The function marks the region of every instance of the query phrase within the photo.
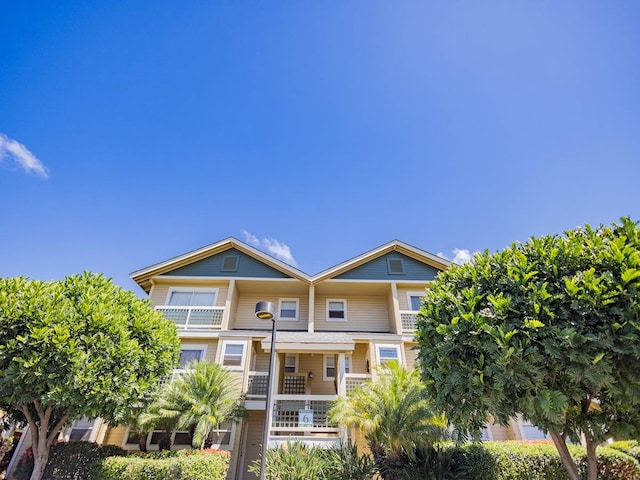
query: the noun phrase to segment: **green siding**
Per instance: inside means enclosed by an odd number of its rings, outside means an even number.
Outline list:
[[[357,267],[334,278],[338,279],[361,280],[387,280],[391,281],[414,280],[420,280],[424,281],[433,280],[440,271],[434,267],[397,252],[392,252],[372,260],[363,265]],[[389,274],[387,259],[402,259],[404,267],[404,273],[400,274]]]
[[[237,277],[252,278],[292,278],[292,277],[263,263],[258,260],[235,249],[230,249],[226,251],[206,258],[162,274],[162,275],[183,276]],[[228,255],[237,255],[239,259],[238,267],[237,271],[221,271],[223,258]]]

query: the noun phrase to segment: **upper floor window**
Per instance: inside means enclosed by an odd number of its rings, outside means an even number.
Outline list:
[[[216,301],[217,289],[184,289],[171,289],[168,296],[167,305],[176,306],[214,306]]]
[[[65,441],[90,441],[91,436],[96,423],[96,419],[90,419],[84,416],[82,419],[74,421],[71,426],[66,433],[65,437]]]
[[[378,354],[379,364],[384,365],[390,361],[400,361],[399,352],[399,347],[396,345],[378,345]]]
[[[340,299],[327,299],[327,321],[347,321],[347,301]]]
[[[221,271],[226,272],[234,272],[238,270],[239,259],[239,255],[224,255],[222,259]]]
[[[197,361],[201,361],[204,359],[206,350],[206,345],[184,345],[181,349],[178,369],[184,369],[190,364]]]
[[[391,274],[403,274],[405,273],[404,268],[404,264],[402,259],[394,258],[388,258],[387,261],[388,273]]]
[[[279,300],[279,320],[285,320],[294,321],[298,320],[299,300],[295,299],[284,298]]]
[[[244,355],[246,343],[242,342],[224,342],[222,364],[228,368],[238,370],[244,368]]]
[[[418,311],[420,310],[421,300],[425,293],[421,292],[408,292],[407,295],[409,310],[414,311]]]

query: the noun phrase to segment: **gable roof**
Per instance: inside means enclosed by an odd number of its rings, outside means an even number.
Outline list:
[[[309,275],[233,237],[228,238],[158,263],[133,272],[129,275],[135,282],[147,292],[151,289],[151,279],[155,276],[165,273],[234,248],[279,271],[289,276],[308,283],[311,281]]]
[[[445,270],[450,267],[451,262],[445,259],[398,240],[392,240],[392,241],[378,247],[337,265],[321,272],[315,275],[312,279],[314,283],[333,278],[367,263],[374,259],[392,252],[398,252],[434,267],[439,270]]]
[[[439,270],[446,270],[452,262],[398,240],[394,240],[321,272],[313,276],[308,275],[300,270],[285,263],[233,237],[229,237],[225,239],[133,272],[129,275],[140,287],[149,293],[152,277],[165,273],[234,248],[279,271],[291,277],[310,284],[333,278],[354,269],[390,252],[398,252],[431,266]]]

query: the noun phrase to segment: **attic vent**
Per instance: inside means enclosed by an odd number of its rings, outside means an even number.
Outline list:
[[[223,257],[222,262],[221,271],[234,272],[238,270],[239,256],[237,255],[227,255]]]
[[[402,259],[393,259],[389,258],[391,259],[387,259],[388,267],[388,273],[391,274],[404,274],[404,267]]]

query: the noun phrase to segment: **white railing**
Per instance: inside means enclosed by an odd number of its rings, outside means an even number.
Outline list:
[[[415,315],[419,312],[413,311],[400,311],[400,314],[403,331],[415,331],[416,327],[417,316]]]
[[[175,323],[179,328],[188,329],[199,329],[220,328],[222,324],[222,319],[224,311],[224,307],[182,306],[157,306],[156,310],[161,311],[167,318]]]
[[[281,432],[339,432],[338,425],[331,423],[328,419],[327,414],[337,396],[333,395],[276,395],[274,399],[274,405],[272,425],[271,430]],[[300,421],[304,422],[301,427]]]
[[[261,399],[266,398],[267,391],[268,387],[268,372],[262,372],[250,371],[249,373],[247,389],[247,393],[246,395],[248,399]]]
[[[345,378],[346,392],[347,394],[354,390],[358,386],[367,381],[371,380],[371,374],[361,374],[349,373],[345,374]]]

